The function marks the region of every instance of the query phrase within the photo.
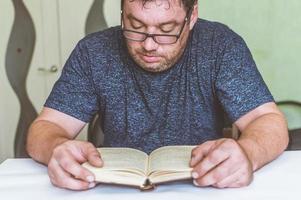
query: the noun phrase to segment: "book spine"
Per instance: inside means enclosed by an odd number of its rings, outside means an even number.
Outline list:
[[[152,182],[147,178],[144,183],[140,188],[141,191],[152,190],[156,187],[154,186],[156,185],[152,184]]]

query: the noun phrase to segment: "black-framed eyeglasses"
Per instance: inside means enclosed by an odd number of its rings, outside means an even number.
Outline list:
[[[177,42],[181,35],[187,22],[190,17],[191,13],[191,9],[190,8],[186,15],[182,26],[179,33],[177,34],[151,34],[143,32],[136,31],[128,29],[125,29],[123,26],[123,12],[121,9],[121,21],[122,31],[125,38],[132,41],[143,42],[148,38],[150,37],[158,44],[164,44],[168,45],[169,44],[173,44]]]

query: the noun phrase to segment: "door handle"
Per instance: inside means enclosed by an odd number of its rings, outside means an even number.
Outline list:
[[[47,69],[48,68],[38,68],[38,71],[52,73],[56,73],[58,70],[57,66],[54,65],[52,66],[51,67]]]

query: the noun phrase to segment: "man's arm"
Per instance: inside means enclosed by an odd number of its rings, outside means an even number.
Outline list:
[[[37,161],[49,166],[48,167],[48,173],[51,181],[55,186],[62,187],[74,190],[78,190],[87,189],[95,186],[93,174],[81,166],[80,164],[88,160],[93,165],[101,167],[102,163],[99,153],[91,143],[72,140],[77,136],[81,129],[85,126],[85,122],[79,120],[70,116],[50,108],[44,108],[38,118],[34,121],[30,127],[27,140],[27,150],[30,156]]]
[[[280,112],[275,103],[268,103],[259,107],[253,111],[242,117],[234,123],[241,132],[238,142],[244,150],[248,156],[251,162],[253,167],[253,171],[257,170],[280,155],[286,148],[289,141],[287,125],[284,115]]]
[[[28,135],[27,142],[27,150],[30,156],[35,159],[35,160],[47,165],[51,157],[53,149],[57,146],[67,141],[75,138],[80,131],[85,125],[85,123],[72,117],[60,112],[50,108],[44,108],[41,113],[35,121],[31,124]]]
[[[253,172],[274,159],[284,151],[288,143],[288,132],[285,118],[274,103],[267,103],[255,109],[243,116],[234,123],[242,133],[237,142],[231,139],[222,139],[214,141],[205,142],[194,149],[192,153],[192,157],[190,165],[194,168],[192,174],[195,180],[194,183],[198,186],[207,186],[211,185],[218,188],[233,187],[240,187],[245,186],[251,183],[253,176]]]

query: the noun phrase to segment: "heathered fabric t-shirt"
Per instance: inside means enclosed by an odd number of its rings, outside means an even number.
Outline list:
[[[243,39],[226,26],[219,23],[199,19],[189,37],[188,43],[182,56],[175,65],[168,70],[160,73],[153,73],[145,71],[134,62],[128,53],[120,26],[111,28],[104,31],[91,34],[80,41],[75,48],[64,67],[61,76],[54,86],[45,106],[67,114],[85,122],[89,122],[97,112],[102,117],[101,126],[105,135],[104,146],[111,147],[129,147],[139,149],[147,153],[159,147],[167,145],[197,145],[209,140],[217,139],[222,137],[222,129],[225,123],[224,116],[233,122],[260,105],[274,100],[256,67],[251,54]]]

